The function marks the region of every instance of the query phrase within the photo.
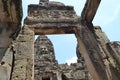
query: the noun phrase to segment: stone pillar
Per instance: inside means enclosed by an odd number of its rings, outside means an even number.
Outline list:
[[[0,63],[3,58],[5,54],[7,49],[8,49],[11,44],[11,43],[13,40],[14,39],[15,39],[16,34],[20,33],[19,32],[19,30],[21,27],[20,28],[22,17],[22,0],[16,0],[18,1],[14,0],[0,0]]]
[[[95,30],[95,34],[96,34],[99,47],[100,48],[102,57],[105,65],[105,69],[108,77],[108,80],[119,80],[120,78],[118,75],[119,73],[120,75],[120,70],[119,72],[120,68],[119,69],[118,64],[120,64],[120,58],[116,58],[119,57],[120,49],[118,48],[116,47],[118,47],[116,43],[117,42],[113,42],[115,43],[115,47],[111,48],[113,46],[111,45],[108,44],[111,44],[111,43],[105,34],[99,26],[96,26],[94,30]],[[119,59],[119,63],[116,63],[116,60]],[[110,46],[108,48],[108,45]],[[113,56],[117,55],[116,56],[116,57]],[[120,48],[120,45],[119,46]]]
[[[11,80],[34,80],[34,30],[29,28],[25,26],[19,35],[15,43],[15,47],[16,51],[14,55],[14,65],[13,69],[12,78]]]
[[[51,75],[50,80],[53,80],[53,77]]]
[[[57,76],[57,80],[62,80],[62,76],[60,72],[56,72]]]
[[[6,35],[0,35],[0,63],[3,58],[8,47],[9,47],[12,40],[13,39],[8,38]]]
[[[42,80],[42,76],[40,76],[39,80]]]
[[[88,70],[90,73],[93,79],[94,80],[108,80],[108,78],[105,70],[105,66],[101,57],[101,52],[99,48],[98,44],[94,35],[86,26],[79,26],[75,31],[75,32],[79,46],[79,51],[80,49],[81,53],[83,56],[85,60]]]
[[[0,80],[10,80],[12,67],[13,66],[12,62],[13,64],[13,51],[11,47],[9,47],[6,52],[4,56],[1,61],[0,68]]]

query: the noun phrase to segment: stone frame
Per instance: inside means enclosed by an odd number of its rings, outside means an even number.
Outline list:
[[[64,19],[63,17],[56,21],[56,15],[54,18],[54,15],[51,19],[51,17],[49,17],[50,20],[49,20],[46,18],[42,20],[41,19],[41,18],[37,20],[37,15],[35,15],[35,17],[32,15],[31,10],[33,13],[33,11],[35,8],[35,13],[35,14],[39,14],[39,11],[36,11],[36,10],[41,9],[47,10],[51,9],[47,7],[40,7],[37,5],[29,5],[28,12],[28,16],[25,20],[25,25],[24,27],[32,28],[34,35],[38,35],[55,34],[75,34],[79,47],[79,49],[83,56],[87,65],[88,70],[90,73],[93,79],[98,80],[107,80],[107,76],[103,60],[101,58],[101,51],[98,45],[98,43],[94,32],[94,28],[92,24],[92,21],[95,14],[99,5],[100,1],[100,0],[95,1],[93,0],[88,0],[83,10],[81,16],[82,14],[81,18],[79,18],[74,14],[76,13],[71,13],[76,17],[70,18],[69,19],[67,23],[66,20],[66,15]],[[66,10],[74,11],[73,7],[69,6],[60,5],[60,7],[64,7],[65,11]],[[59,6],[53,5],[52,6],[56,7],[54,8],[53,7],[51,8],[56,10],[56,9],[60,9]],[[91,14],[91,10],[93,7],[93,3],[95,8],[94,8],[92,13]],[[34,9],[33,10],[32,6],[34,6],[34,8]],[[51,20],[53,18],[53,19],[52,23]],[[42,6],[46,6],[48,5],[44,5]],[[46,9],[47,8],[49,9]],[[48,21],[45,21],[46,20]]]
[[[96,39],[95,38],[94,34],[89,30],[87,26],[80,25],[77,27],[72,28],[72,32],[73,30],[72,34],[74,33],[76,37],[79,47],[80,50],[84,58],[87,65],[88,70],[94,79],[98,80],[99,79],[103,77],[104,76],[106,76],[106,74],[103,74],[106,73],[105,71],[105,67],[102,60],[101,59],[100,51],[99,46],[95,45],[98,44]],[[25,27],[32,28],[34,29],[32,29],[34,33],[35,34],[39,35],[54,34],[65,34],[70,33],[68,34],[72,33],[68,31],[71,31],[71,28],[64,29],[61,27],[58,28],[61,30],[63,31],[61,32],[54,30],[56,29],[58,30],[57,27],[52,28],[54,27],[51,28],[51,30],[49,26],[49,29],[45,28],[44,30],[37,26],[37,28],[29,25],[25,25]],[[100,71],[105,72],[103,73],[101,74],[101,72],[99,74],[99,69]],[[40,33],[35,32],[37,31],[40,31]],[[98,61],[98,63],[95,62]],[[45,33],[44,31],[45,29]]]
[[[79,48],[84,58],[87,65],[87,67],[93,79],[94,80],[118,80],[120,79],[118,73],[117,74],[117,69],[113,67],[114,65],[108,60],[109,58],[115,61],[117,66],[119,66],[119,57],[115,54],[119,47],[117,48],[114,47],[115,43],[114,44],[107,42],[107,44],[100,37],[101,36],[99,36],[96,37],[97,33],[95,33],[95,30],[93,25],[92,22],[96,13],[98,7],[101,1],[102,0],[87,0],[84,8],[81,14],[81,18],[78,23],[80,24],[75,27],[69,28],[70,27],[63,28],[65,27],[55,27],[51,29],[48,28],[49,32],[49,34],[54,34],[58,33],[63,34],[69,33],[70,34],[71,32],[75,34],[78,42]],[[2,16],[6,18],[4,19],[0,19],[4,21],[0,22],[2,24],[4,24],[0,26],[2,27],[6,30],[8,30],[9,27],[10,32],[5,36],[4,36],[0,34],[0,44],[1,42],[0,50],[1,52],[0,53],[1,59],[7,56],[2,56],[4,55],[10,51],[11,55],[15,56],[14,57],[14,59],[12,61],[14,64],[7,66],[6,65],[1,67],[6,67],[6,69],[10,67],[12,70],[7,73],[12,73],[4,76],[7,78],[11,77],[9,78],[12,80],[34,80],[34,36],[37,29],[27,25],[24,25],[23,29],[22,29],[20,34],[19,35],[20,28],[20,24],[22,16],[21,0],[17,1],[7,0],[8,4],[5,4],[4,1],[0,1],[2,3],[0,9],[3,11],[0,11],[4,14],[0,14],[0,16]],[[40,29],[37,34],[47,34],[46,29]],[[16,39],[14,46],[10,46],[13,39],[15,39],[16,34],[19,34],[17,38]],[[11,13],[7,10],[11,10],[15,13]],[[2,44],[4,40],[5,40],[6,44]],[[6,6],[8,5],[10,6],[5,8],[3,7]],[[21,50],[23,49],[26,49],[26,51]],[[6,22],[7,18],[9,20]],[[107,48],[111,48],[109,49],[107,51]],[[112,48],[114,50],[109,50]],[[7,15],[5,14],[9,14],[9,16]],[[40,31],[44,31],[43,33]],[[101,39],[96,38],[98,37]],[[12,3],[13,5],[10,5]],[[107,46],[107,47],[105,46],[106,44]],[[109,56],[109,57],[107,56],[108,54]],[[46,5],[48,4],[43,4]],[[15,7],[10,7],[13,6]],[[17,16],[12,16],[15,15]],[[6,34],[5,32],[4,35]],[[113,53],[110,52],[112,51]],[[8,41],[9,39],[9,43]]]

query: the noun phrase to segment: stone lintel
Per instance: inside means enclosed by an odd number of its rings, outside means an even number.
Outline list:
[[[41,23],[37,24],[31,25],[26,25],[26,26],[34,28],[35,35],[44,34],[44,35],[47,34],[73,34],[74,32],[74,27],[75,29],[78,25],[79,24],[65,23]]]
[[[92,23],[93,20],[98,8],[101,1],[102,0],[86,0],[86,3],[81,14],[82,21],[89,23]]]
[[[43,0],[42,2],[41,0],[39,4],[32,4],[28,6],[28,15],[25,20],[24,22],[26,26],[27,25],[29,27],[35,28],[34,29],[35,34],[38,34],[36,35],[41,34],[69,34],[74,33],[74,28],[76,28],[79,24],[80,17],[76,15],[75,10],[74,12],[74,7],[70,6],[65,6],[63,3],[52,1],[49,2],[48,0]]]

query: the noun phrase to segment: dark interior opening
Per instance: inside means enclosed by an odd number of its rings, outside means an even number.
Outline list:
[[[42,80],[50,80],[50,78],[48,77],[46,78],[42,78]]]

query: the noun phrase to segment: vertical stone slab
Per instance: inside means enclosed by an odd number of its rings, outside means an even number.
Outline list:
[[[118,58],[115,58],[114,55],[116,55],[116,57],[120,56],[115,54],[117,53],[118,55],[120,52],[113,52],[116,50],[114,49],[119,50],[120,51],[118,47],[117,49],[115,48],[119,46],[115,45],[115,47],[113,48],[109,48],[112,47],[111,45],[108,49],[108,46],[110,42],[106,35],[105,34],[101,29],[100,27],[95,27],[94,31],[95,30],[96,37],[97,35],[97,40],[101,53],[104,63],[106,67],[105,66],[106,73],[107,71],[108,80],[114,80],[112,79],[117,80],[119,80],[120,78],[118,75],[120,71],[119,72],[119,67],[115,64],[117,64],[116,61],[118,59],[119,59],[120,62],[120,59]],[[114,51],[112,51],[113,49]]]
[[[7,35],[1,35],[0,33],[0,63],[3,58],[7,50],[7,47],[8,49],[12,41],[12,39],[8,38]]]
[[[56,72],[57,76],[57,80],[62,80],[62,74],[60,72]]]
[[[11,80],[34,80],[34,30],[29,28],[25,26],[19,35],[15,43],[16,54],[15,52],[14,57],[14,65],[13,69],[12,78]]]
[[[84,58],[87,65],[88,70],[90,73],[93,79],[94,80],[108,80],[107,75],[105,69],[105,67],[100,54],[101,54],[101,53],[96,40],[94,34],[85,26],[82,26],[78,27],[75,31],[75,32],[79,46],[79,48]]]
[[[1,61],[0,66],[0,80],[10,80],[11,74],[13,63],[13,51],[11,47],[9,47],[6,52],[4,56]]]
[[[109,52],[111,56],[110,57],[111,61],[110,59],[111,65],[110,66],[111,76],[112,80],[114,79],[115,80],[120,80],[120,75],[119,77],[120,73],[120,42],[118,41],[114,41],[116,42],[110,42],[106,44],[107,49]]]
[[[85,5],[81,14],[82,21],[89,23],[91,23],[93,20],[98,8],[101,1],[102,0],[86,0],[86,1]]]
[[[120,66],[120,42],[118,41],[114,41],[116,42],[110,42],[106,44],[107,46],[107,48],[111,56],[115,59],[116,63]]]
[[[6,53],[7,48],[12,44],[10,43],[14,40],[12,39],[15,39],[16,34],[18,34],[21,27],[19,26],[21,26],[22,14],[22,0],[0,0],[0,63],[2,59],[3,58],[5,53]]]

